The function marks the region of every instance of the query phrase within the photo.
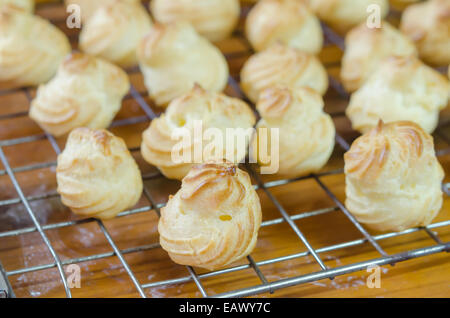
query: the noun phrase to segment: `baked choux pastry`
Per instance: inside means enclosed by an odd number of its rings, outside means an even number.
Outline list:
[[[448,78],[424,64],[415,57],[390,57],[379,64],[378,69],[366,82],[363,86],[352,95],[346,113],[352,123],[353,128],[363,133],[367,132],[377,125],[379,119],[388,122],[406,120],[414,122],[421,126],[428,133],[432,133],[438,124],[439,112],[447,106],[448,96],[450,88]]]
[[[119,213],[134,206],[140,198],[143,188],[141,174],[137,165],[122,139],[105,130],[96,130],[88,128],[76,128],[69,135],[65,149],[58,157],[57,162],[56,176],[58,186],[57,190],[61,197],[63,204],[70,208],[77,215],[102,219],[109,219],[114,217]]]
[[[66,6],[73,5],[78,5],[80,9],[81,14],[81,18],[83,22],[84,23],[92,17],[96,10],[104,6],[109,5],[112,3],[117,2],[117,0],[66,0],[64,1]],[[138,0],[119,0],[122,2],[126,2],[132,4],[138,4],[142,1]]]
[[[152,121],[149,127],[143,134],[141,149],[142,155],[147,162],[157,167],[168,178],[181,180],[195,163],[205,162],[209,160],[226,158],[228,161],[238,163],[245,158],[253,131],[252,129],[256,121],[255,115],[249,106],[244,102],[238,99],[229,97],[220,93],[208,92],[196,85],[190,92],[172,101],[164,114]],[[241,128],[235,132],[238,140],[244,140],[243,149],[239,148],[238,141],[235,145],[231,144],[227,148],[227,143],[232,141],[221,138],[214,139],[207,137],[206,132],[210,130],[217,130],[221,137],[227,138],[227,129]],[[200,125],[204,133],[197,139],[196,132]],[[174,154],[179,154],[189,159],[183,160],[174,159]],[[185,140],[175,134],[178,133],[189,138]],[[198,151],[202,156],[197,158]],[[182,153],[178,148],[181,144]]]
[[[240,5],[239,0],[152,0],[150,3],[152,13],[156,21],[164,24],[184,21],[192,24],[198,33],[211,41],[219,41],[228,37],[234,30],[238,22],[240,14]]]
[[[439,212],[443,202],[441,184],[444,177],[444,172],[436,157],[432,137],[416,124],[407,121],[384,124],[380,121],[378,125],[369,132],[355,140],[350,149],[344,156],[345,164],[346,188],[346,208],[362,223],[373,229],[381,231],[401,231],[412,227],[428,225]]]
[[[342,84],[348,92],[352,92],[358,89],[377,68],[380,61],[390,56],[417,56],[417,51],[413,42],[400,32],[388,23],[384,21],[381,28],[377,29],[368,28],[364,23],[353,29],[347,35],[345,41],[346,47],[342,61],[341,76]]]
[[[248,174],[231,163],[225,162],[221,163],[207,163],[194,166],[183,180],[181,188],[174,196],[170,196],[167,205],[161,209],[161,217],[159,221],[158,228],[162,248],[167,251],[171,259],[176,263],[204,268],[211,270],[222,268],[250,254],[255,247],[262,217],[259,197],[254,189]]]
[[[366,24],[367,19],[373,14],[377,14],[379,13],[370,9],[373,8],[379,8],[380,19],[382,19],[387,16],[389,9],[389,0],[311,0],[307,0],[311,8],[318,16],[322,20],[339,33],[344,33],[357,25],[362,23]]]
[[[291,178],[307,175],[319,171],[328,161],[335,146],[335,128],[331,117],[323,111],[324,103],[321,95],[307,87],[293,89],[278,85],[266,89],[261,93],[256,107],[262,118],[257,125],[257,138],[253,138],[252,150],[257,153],[258,162],[263,166],[273,166],[273,154],[270,152],[270,160],[265,160],[266,150],[260,153],[261,147],[278,152],[279,167],[278,175]],[[269,134],[272,128],[279,128],[279,145],[274,147],[271,136],[260,138],[261,133]]]
[[[321,51],[323,44],[323,35],[321,26],[317,17],[311,12],[306,4],[301,0],[262,0],[252,8],[246,20],[245,28],[247,37],[252,46],[256,51],[260,51],[269,47],[278,41],[291,47],[297,48],[307,53],[316,54]]]
[[[60,63],[71,50],[71,46],[65,34],[46,20],[14,6],[6,5],[0,9],[0,88],[4,89],[25,86],[35,86],[48,81],[54,76]]]
[[[184,23],[175,23],[166,25],[156,24],[148,35],[143,38],[138,49],[139,62],[149,94],[157,105],[165,106],[172,100],[190,91],[195,83],[212,92],[221,92],[227,84],[229,72],[227,62],[219,49],[198,34],[190,24]]]
[[[8,5],[12,5],[24,10],[28,12],[33,12],[34,10],[34,0],[0,0],[0,8],[5,6]]]
[[[400,27],[403,33],[407,35],[417,46],[421,59],[429,63],[442,66],[450,64],[450,0],[430,0],[425,2],[409,6],[403,13]]]
[[[141,40],[150,30],[152,26],[152,22],[150,17],[144,7],[139,3],[131,3],[127,1],[120,0],[101,7],[95,11],[93,15],[86,22],[80,34],[80,48],[85,52],[92,55],[101,57],[123,67],[131,67],[138,64],[136,53],[137,47]]]
[[[261,92],[265,89],[277,84],[281,84],[295,88],[306,86],[312,88],[322,95],[324,95],[328,87],[328,76],[326,71],[319,59],[314,56],[294,48],[291,48],[278,43],[263,51],[255,54],[248,59],[241,70],[241,88],[252,102],[256,103]]]
[[[36,98],[31,102],[30,117],[34,120],[46,131],[55,136],[60,136],[68,133],[73,129],[79,127],[102,128],[108,127],[121,107],[122,99],[129,90],[130,86],[127,74],[120,68],[104,60],[80,53],[71,53],[61,65],[56,76],[48,83],[39,87]]]

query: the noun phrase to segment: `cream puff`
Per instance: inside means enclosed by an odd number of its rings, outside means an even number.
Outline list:
[[[320,94],[324,95],[328,87],[328,76],[326,70],[319,60],[314,56],[294,48],[288,47],[277,42],[276,44],[263,51],[255,54],[248,59],[241,70],[241,88],[252,102],[257,102],[260,93],[265,89],[277,84],[281,84],[295,88],[307,86],[315,90]]]
[[[150,17],[144,7],[139,3],[131,3],[128,1],[120,0],[102,6],[95,11],[85,24],[80,34],[80,48],[86,53],[103,58],[123,67],[131,67],[137,65],[138,62],[136,52],[138,46],[141,40],[150,30],[152,26],[152,22]]]
[[[381,231],[400,231],[413,227],[428,225],[440,211],[443,201],[441,186],[444,176],[443,170],[436,157],[432,137],[419,126],[411,122],[396,122],[384,124],[380,121],[376,127],[361,137],[355,140],[350,149],[344,156],[345,164],[346,188],[346,208],[362,223],[373,229]]]
[[[65,34],[46,20],[14,6],[6,5],[0,9],[0,88],[15,88],[23,86],[36,86],[46,82],[52,78],[56,72],[60,63],[71,50],[71,46]]]
[[[402,120],[407,120],[417,123],[428,133],[432,133],[438,124],[439,112],[447,106],[450,85],[446,77],[423,63],[415,57],[390,57],[379,64],[378,68],[360,89],[352,94],[346,113],[352,123],[353,128],[363,133],[367,132],[376,126],[380,118],[385,122],[390,122]]]
[[[367,27],[365,23],[351,30],[347,35],[345,41],[346,47],[342,61],[341,76],[342,83],[347,91],[350,92],[357,90],[378,67],[379,62],[389,56],[416,56],[417,52],[414,43],[387,22],[383,22],[381,28],[372,29]]]
[[[278,41],[291,47],[297,48],[307,53],[316,54],[321,51],[323,44],[323,35],[321,26],[317,17],[311,12],[306,4],[301,0],[262,0],[252,8],[246,20],[245,28],[247,37],[252,46],[256,51],[260,51],[269,47]]]
[[[255,247],[262,217],[260,201],[248,174],[231,163],[225,162],[213,162],[194,166],[183,180],[181,188],[174,196],[170,196],[167,205],[161,209],[161,217],[159,221],[158,228],[162,248],[167,251],[171,259],[178,264],[193,266],[213,270],[225,267],[250,254]]]
[[[307,175],[319,171],[328,161],[335,146],[335,128],[331,117],[323,111],[324,103],[321,95],[307,87],[293,89],[286,86],[278,85],[266,89],[261,93],[256,107],[262,118],[257,125],[257,137],[252,142],[253,157],[258,159],[261,166],[279,167],[277,174],[284,177],[291,178]],[[278,129],[278,138],[271,137],[272,129]],[[279,164],[272,161],[278,160]]]
[[[208,92],[196,85],[191,91],[172,101],[164,114],[152,121],[149,127],[143,134],[141,149],[142,155],[147,162],[157,167],[167,177],[173,179],[183,179],[194,164],[204,162],[209,160],[226,158],[228,161],[238,163],[245,158],[253,132],[253,127],[256,122],[255,114],[246,103],[236,98],[232,98],[220,93]],[[228,129],[233,129],[234,136],[227,139],[227,133]],[[234,143],[235,138],[241,140],[242,144]],[[200,131],[200,137],[196,134]]]
[[[57,75],[48,83],[40,86],[30,108],[30,117],[38,123],[42,129],[55,136],[60,136],[68,133],[73,129],[79,127],[102,128],[108,127],[121,107],[122,99],[129,90],[130,86],[127,74],[120,68],[106,61],[81,53],[73,53],[66,58],[59,68]]]
[[[424,2],[409,6],[404,12],[402,18],[400,27],[403,33],[407,35],[417,46],[421,59],[432,64],[442,66],[450,64],[450,1],[446,0],[431,0]]]
[[[56,174],[58,186],[57,190],[61,197],[63,204],[70,208],[77,215],[102,219],[111,219],[121,212],[134,206],[142,195],[143,185],[139,168],[128,150],[124,141],[105,130],[96,130],[88,128],[77,128],[70,133],[64,151],[58,156]]]
[[[165,25],[157,24],[142,40],[139,46],[138,53],[139,62],[149,94],[157,105],[166,106],[172,100],[189,92],[196,83],[208,91],[221,92],[228,83],[228,65],[222,52],[206,39],[199,35],[191,25],[186,23],[176,23]]]

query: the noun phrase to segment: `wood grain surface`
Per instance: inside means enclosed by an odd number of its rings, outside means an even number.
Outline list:
[[[369,289],[365,283],[370,273],[363,271],[279,290],[272,294],[261,294],[260,297],[450,297],[450,254],[441,253],[382,267],[380,288]],[[91,219],[76,225],[45,230],[61,261],[104,254],[102,258],[80,262],[81,274],[81,289],[72,289],[73,297],[139,297],[138,293],[129,276],[96,222]],[[147,284],[189,276],[187,268],[173,263],[161,247],[149,248],[158,242],[157,223],[158,217],[147,197],[143,196],[136,208],[142,208],[142,212],[116,218],[104,223],[140,283]],[[270,188],[270,192],[290,215],[298,215],[317,210],[316,215],[298,218],[295,222],[315,250],[338,244],[361,239],[362,235],[312,177]],[[57,156],[49,140],[41,137],[39,140],[1,147],[13,169],[19,168],[15,175],[26,197],[50,194],[45,199],[30,200],[32,210],[43,226],[80,219],[63,206],[56,195],[55,162]],[[0,204],[0,262],[8,272],[55,263],[38,232],[30,231],[25,234],[2,237],[1,233],[34,227],[9,178],[0,162],[0,201],[11,200],[11,204]],[[127,96],[111,130],[115,134],[125,139],[144,176],[146,189],[156,203],[165,203],[168,195],[176,192],[181,184],[156,175],[157,170],[144,162],[139,151],[142,131],[150,125],[145,113],[134,98]],[[42,130],[27,116],[29,100],[35,93],[34,89],[0,92],[0,141],[42,134]],[[257,246],[251,255],[255,263],[307,251],[306,247],[286,222],[261,228]],[[56,266],[44,270],[13,274],[8,276],[17,297],[65,297],[64,289]],[[214,295],[237,289],[260,285],[261,281],[251,267],[243,270],[200,279],[208,295]],[[262,273],[269,282],[320,271],[318,263],[310,255],[261,266]],[[367,242],[356,246],[322,252],[318,254],[328,267],[332,268],[381,257],[379,253]],[[429,246],[436,244],[423,229],[377,241],[389,255]],[[238,81],[240,68],[251,53],[242,33],[242,22],[232,38],[217,44],[229,60],[231,75]],[[349,120],[342,114],[348,102],[331,87],[325,98],[327,112],[332,114],[339,134],[350,144],[359,134],[351,130]],[[147,297],[201,297],[200,293],[195,283],[191,280],[185,283],[146,288]],[[445,141],[450,135],[450,114],[448,110],[441,115],[441,134],[435,134],[436,150],[443,150],[439,159],[446,172],[445,182],[450,182],[450,153],[443,151],[450,147]],[[41,4],[36,13],[49,19],[69,35],[75,50],[78,31],[65,28],[65,12],[62,4]],[[320,55],[331,76],[338,79],[341,50],[329,42]],[[320,179],[342,203],[345,199],[344,174],[323,175]],[[263,221],[282,218],[280,213],[263,190],[258,190],[263,208]],[[147,95],[139,70],[130,70],[130,78],[136,89],[157,114],[163,110],[154,107]],[[343,168],[343,149],[337,144],[332,158],[322,172],[328,172]],[[450,199],[445,195],[444,207],[434,222],[450,220]],[[450,242],[450,226],[433,229],[443,242]],[[47,163],[43,168],[20,172],[20,167]],[[119,124],[125,118],[137,118],[135,123],[124,125]],[[230,95],[240,96],[231,84],[225,92]],[[58,145],[63,149],[66,139],[57,139]],[[248,264],[246,259],[232,265]],[[144,247],[142,251],[133,251],[137,247]],[[195,269],[198,274],[206,273],[200,269]],[[244,16],[249,7],[243,7]],[[381,233],[369,232],[375,236]]]

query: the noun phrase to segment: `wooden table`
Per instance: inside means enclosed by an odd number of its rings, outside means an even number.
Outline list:
[[[62,262],[87,257],[86,261],[78,263],[81,270],[81,289],[71,289],[73,297],[139,297],[137,290],[98,223],[93,220],[82,221],[62,205],[56,193],[55,167],[56,153],[51,142],[27,115],[29,100],[35,93],[35,89],[23,89],[0,95],[0,144],[23,192],[29,199],[33,211]],[[57,268],[51,265],[40,271],[19,270],[55,262],[38,232],[32,231],[34,226],[9,177],[4,171],[5,167],[0,161],[0,257],[17,297],[66,297]],[[323,251],[318,254],[326,266],[333,268],[378,258],[380,254],[368,243],[327,251],[326,247],[362,239],[362,235],[313,178],[307,178],[268,189],[290,216],[298,215],[295,223],[315,250]],[[263,297],[450,297],[450,255],[446,252],[425,257],[382,267],[380,288],[369,289],[365,283],[370,273],[363,271],[278,290],[273,294],[263,293]],[[134,213],[104,222],[105,227],[140,284],[151,284],[156,282],[190,276],[187,268],[173,263],[158,245],[157,216],[147,196],[143,195]],[[150,121],[136,99],[128,95],[110,131],[125,139],[139,165],[145,180],[145,187],[153,200],[159,204],[165,203],[169,194],[175,193],[179,187],[179,182],[168,180],[158,175],[156,169],[144,162],[139,150],[141,134],[148,126]],[[251,256],[256,263],[293,254],[306,252],[307,248],[286,222],[261,228],[257,246]],[[200,280],[207,294],[211,295],[262,284],[252,267],[211,277],[204,277]],[[259,266],[261,272],[269,282],[320,271],[320,267],[311,255]],[[390,255],[437,244],[423,229],[378,241],[382,249]],[[249,47],[242,35],[242,23],[233,37],[217,44],[228,58],[232,77],[238,80],[241,67],[250,54]],[[345,199],[344,178],[342,171],[344,149],[336,143],[336,149],[320,180],[342,203]],[[326,111],[333,115],[337,130],[348,144],[359,135],[350,128],[348,119],[342,114],[348,102],[331,87],[326,96]],[[149,297],[201,297],[196,283],[190,280],[184,283],[146,288],[144,293]],[[435,135],[436,149],[442,154],[439,159],[446,171],[446,182],[450,182],[450,153],[445,151],[450,147],[444,140],[450,136],[449,111],[443,111],[440,133]],[[43,5],[38,7],[37,13],[51,20],[69,35],[75,48],[79,30],[68,30],[65,26],[65,13],[62,5]],[[329,42],[319,56],[332,77],[337,79],[342,51]],[[280,212],[263,190],[259,189],[263,212],[263,222],[281,218]],[[137,69],[129,71],[134,88],[158,115],[163,110],[154,107],[146,92],[141,75]],[[444,207],[434,223],[450,220],[450,199],[445,195]],[[450,242],[450,227],[444,226],[433,230],[443,242]],[[235,97],[238,93],[233,85],[228,85],[226,92]],[[34,136],[35,141],[21,142],[18,138]],[[55,140],[58,146],[64,148],[65,138]],[[21,231],[31,229],[26,233],[14,236],[12,231]],[[249,264],[247,258],[232,266]],[[126,118],[135,118],[134,122],[123,125]],[[60,222],[76,222],[71,226],[62,226]],[[30,165],[38,165],[39,169],[24,169]],[[315,211],[315,216],[303,217],[310,211]],[[200,269],[194,269],[200,275],[207,273]],[[6,145],[3,140],[15,140]],[[369,232],[374,236],[381,233]],[[8,205],[5,200],[13,200]]]

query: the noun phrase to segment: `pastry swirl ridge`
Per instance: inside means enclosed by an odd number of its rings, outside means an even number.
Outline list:
[[[250,254],[256,244],[258,232],[262,218],[259,198],[253,187],[248,174],[229,162],[209,162],[200,165],[194,166],[183,180],[181,188],[175,195],[170,197],[166,206],[161,209],[161,216],[158,226],[161,246],[168,252],[171,259],[178,264],[201,267],[211,270],[222,268]]]

